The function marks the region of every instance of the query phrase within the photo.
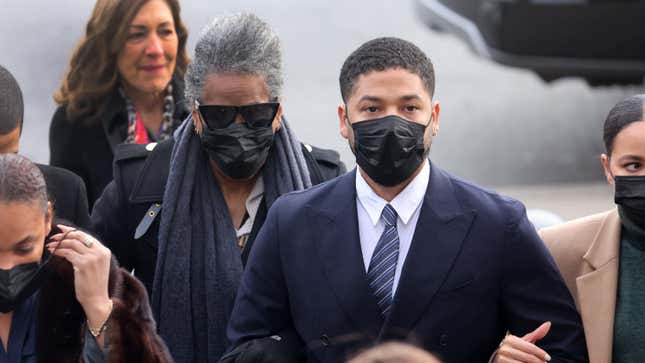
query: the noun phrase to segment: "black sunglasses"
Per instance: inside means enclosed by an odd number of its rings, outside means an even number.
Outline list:
[[[253,128],[257,128],[270,127],[279,109],[280,103],[276,102],[251,104],[247,105],[237,106],[209,105],[200,105],[195,101],[197,107],[203,118],[206,125],[209,129],[222,129],[227,127],[233,123],[238,113],[247,125]]]

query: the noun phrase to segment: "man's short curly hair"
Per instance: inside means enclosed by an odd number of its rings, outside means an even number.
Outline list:
[[[419,76],[423,82],[430,96],[433,97],[435,85],[434,68],[431,61],[424,52],[411,42],[401,39],[393,37],[381,37],[366,42],[353,52],[345,61],[342,67],[339,78],[341,95],[345,103],[353,91],[355,83],[359,76],[375,71],[382,71],[395,68],[401,68],[409,71]]]

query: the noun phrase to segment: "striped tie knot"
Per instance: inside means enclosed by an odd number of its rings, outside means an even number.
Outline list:
[[[389,204],[387,204],[383,209],[381,216],[381,217],[386,225],[386,226],[391,227],[396,227],[397,215],[397,214],[394,208]]]

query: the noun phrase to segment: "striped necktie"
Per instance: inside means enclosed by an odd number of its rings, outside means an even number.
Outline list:
[[[381,217],[385,224],[385,228],[377,244],[371,259],[367,275],[370,288],[377,299],[378,305],[384,317],[388,315],[392,305],[394,277],[399,254],[399,238],[397,230],[397,213],[391,205],[387,203],[382,212]]]

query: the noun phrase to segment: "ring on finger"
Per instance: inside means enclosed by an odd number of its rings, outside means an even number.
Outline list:
[[[79,270],[79,268],[75,266],[73,266],[73,270],[76,272],[80,271]]]
[[[88,238],[84,238],[82,241],[85,246],[89,248],[93,247],[94,241]]]

